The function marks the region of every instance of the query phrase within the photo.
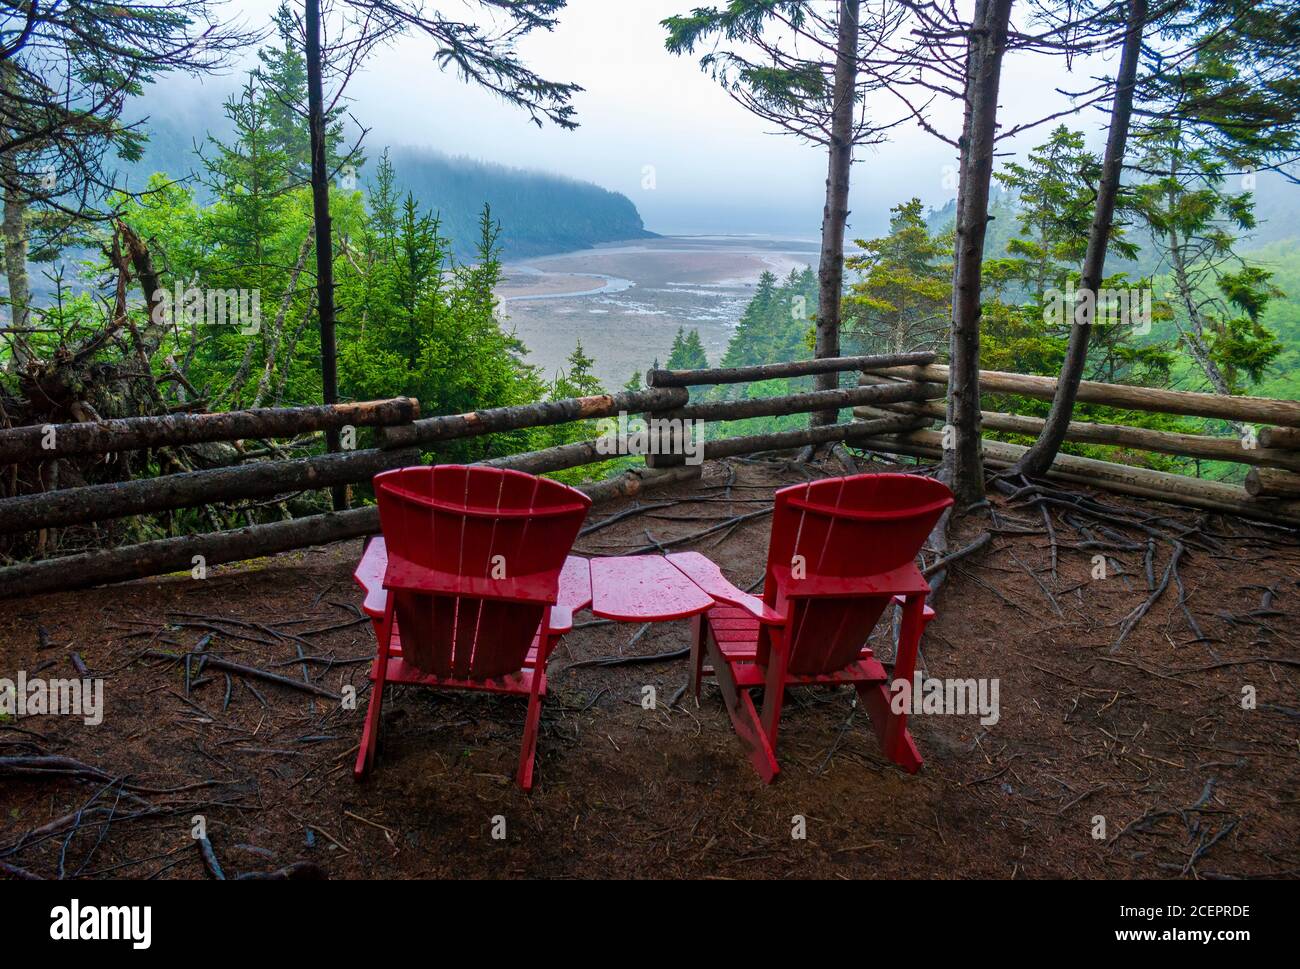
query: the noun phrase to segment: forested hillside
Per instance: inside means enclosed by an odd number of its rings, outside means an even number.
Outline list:
[[[506,259],[586,248],[602,242],[642,238],[653,234],[646,231],[635,205],[624,195],[591,184],[547,173],[531,171],[462,158],[453,158],[422,148],[394,145],[389,154],[400,181],[423,206],[440,213],[445,231],[454,239],[472,238],[477,213],[483,204],[489,204],[502,225],[500,245]]]
[[[437,215],[457,257],[471,257],[476,223],[483,204],[489,204],[502,225],[500,247],[503,258],[512,259],[585,248],[601,243],[649,236],[634,203],[625,195],[560,175],[445,155],[427,148],[394,145],[388,152],[404,191],[410,191],[422,207]],[[211,199],[211,188],[205,184],[203,155],[213,153],[212,139],[227,140],[233,131],[228,115],[198,113],[184,116],[159,108],[143,97],[132,110],[145,120],[140,129],[149,138],[140,160],[120,163],[125,185],[139,190],[155,172],[191,183],[199,200]],[[376,175],[375,161],[385,149],[367,137],[353,166],[340,173],[341,181],[365,192],[373,186]],[[355,136],[340,126],[340,142]]]

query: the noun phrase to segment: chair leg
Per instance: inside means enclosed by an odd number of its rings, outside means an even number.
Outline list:
[[[701,613],[694,616],[691,621],[692,625],[691,663],[690,674],[690,688],[697,701],[700,695],[704,658],[706,650],[706,639],[709,635],[707,614]]]
[[[761,722],[768,741],[774,752],[776,748],[780,718],[784,700],[786,675],[788,664],[788,657],[784,649],[769,649],[764,692],[764,698]]]
[[[543,669],[538,668],[534,670],[533,686],[530,694],[517,777],[517,781],[521,789],[528,793],[532,788],[536,747],[541,707],[541,695],[544,690],[545,674]]]
[[[891,708],[891,695],[886,685],[877,683],[857,683],[856,687],[858,695],[865,708],[883,751],[887,757],[909,773],[916,773],[923,764],[919,751],[909,731],[904,727],[900,732],[901,744],[896,742],[895,753],[890,753],[887,731],[895,716]]]
[[[390,653],[391,640],[394,627],[394,603],[390,595],[383,622],[376,624],[378,643],[377,656],[374,667],[374,681],[354,771],[354,778],[360,782],[373,766],[381,720],[383,696]]]
[[[771,783],[779,772],[779,766],[772,746],[768,739],[748,691],[737,688],[731,667],[711,636],[705,640],[715,677],[734,727],[752,763],[765,783]]]
[[[354,768],[354,778],[359,781],[365,777],[373,765],[381,718],[383,694],[385,681],[384,676],[387,660],[377,661],[377,671],[372,690],[360,744],[359,752]]]
[[[891,691],[888,684],[858,684],[858,691],[867,709],[884,754],[889,759],[912,774],[922,766],[922,759],[907,726],[907,713],[893,711]],[[893,673],[895,683],[902,682],[910,691],[915,670],[921,636],[924,625],[925,595],[915,594],[907,598],[904,605]]]

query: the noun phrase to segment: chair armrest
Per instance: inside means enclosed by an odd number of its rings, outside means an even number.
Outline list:
[[[388,562],[385,540],[381,535],[371,539],[364,550],[362,558],[354,571],[354,579],[366,593],[361,609],[373,619],[382,619],[387,605],[388,594],[383,584]]]
[[[574,614],[589,606],[592,600],[592,592],[589,560],[578,556],[568,556],[560,574],[556,605],[552,605],[547,632],[552,635],[562,635],[571,632]]]
[[[564,607],[572,614],[579,612],[590,605],[592,601],[592,588],[589,559],[569,555],[560,573],[557,597],[557,607]]]
[[[557,636],[567,634],[572,630],[573,618],[573,612],[565,606],[557,604],[551,607],[549,623],[546,630],[548,634]]]
[[[786,620],[785,615],[769,606],[756,596],[743,592],[726,579],[717,565],[698,552],[671,553],[664,557],[714,600],[741,608],[761,623],[775,625],[783,624]]]

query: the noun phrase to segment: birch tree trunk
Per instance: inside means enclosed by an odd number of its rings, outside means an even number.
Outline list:
[[[251,407],[256,408],[260,406],[268,394],[277,359],[277,354],[282,340],[286,318],[296,292],[299,278],[303,270],[314,239],[314,226],[309,228],[301,247],[278,312],[267,336],[268,345],[262,374]]]
[[[1225,377],[1211,356],[1209,348],[1205,341],[1205,323],[1198,304],[1195,290],[1190,280],[1181,244],[1176,230],[1171,228],[1169,233],[1170,243],[1170,260],[1172,273],[1179,298],[1188,314],[1189,328],[1182,331],[1192,355],[1206,376],[1216,393],[1231,396],[1231,390]]]
[[[21,178],[15,150],[0,154],[0,185],[3,189],[3,250],[9,293],[9,326],[18,329],[28,327],[30,318],[30,286],[27,266],[26,203],[22,194]],[[16,370],[23,366],[32,356],[24,333],[11,333],[8,338],[12,353],[10,368]],[[13,66],[6,61],[0,65],[0,98],[10,99],[17,90]]]
[[[3,212],[3,251],[9,295],[9,326],[20,330],[28,326],[30,318],[30,291],[27,260],[26,206],[17,185],[19,175],[11,153],[2,157],[4,193]],[[30,358],[25,337],[21,332],[10,335],[10,344],[13,350],[12,365],[15,369],[23,365]]]

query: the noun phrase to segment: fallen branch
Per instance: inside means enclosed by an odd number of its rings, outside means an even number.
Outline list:
[[[337,701],[341,699],[339,695],[315,684],[294,680],[269,671],[228,660],[214,655],[208,655],[207,665],[227,672],[259,679],[272,683]],[[149,650],[142,654],[142,658],[168,659],[173,661],[182,660],[184,656],[159,650]]]
[[[983,548],[991,542],[993,535],[989,532],[985,532],[969,544],[937,560],[922,570],[922,574],[927,577],[938,571],[944,569],[953,562],[962,559]]]
[[[213,880],[226,880],[225,874],[216,856],[210,840],[205,836],[195,840],[206,872]]]

